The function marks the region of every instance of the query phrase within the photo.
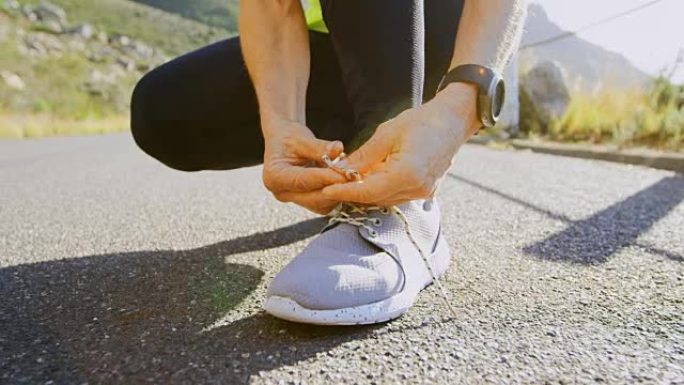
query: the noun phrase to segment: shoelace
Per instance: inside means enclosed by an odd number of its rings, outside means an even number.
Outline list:
[[[400,219],[404,226],[405,231],[409,239],[421,257],[424,264],[441,294],[441,296],[453,317],[456,318],[457,314],[451,303],[449,296],[435,273],[424,252],[417,242],[410,229],[410,225],[406,216],[397,206],[384,207],[374,206],[362,206],[350,203],[341,203],[330,215],[328,226],[338,223],[346,223],[358,227],[366,229],[370,237],[374,238],[378,236],[378,232],[372,226],[378,227],[382,225],[382,221],[380,218],[368,216],[369,212],[378,211],[385,215],[389,215],[393,213]],[[357,181],[362,179],[358,171],[340,166],[339,163],[345,156],[343,152],[337,159],[331,160],[326,154],[322,158],[325,165],[330,168],[341,174],[351,181]]]

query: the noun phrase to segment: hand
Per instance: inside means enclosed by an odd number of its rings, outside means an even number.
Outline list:
[[[347,159],[347,167],[360,171],[364,177],[363,181],[332,185],[324,188],[322,193],[331,200],[385,206],[396,205],[412,200],[431,197],[435,192],[440,182],[452,164],[454,156],[460,147],[477,129],[476,112],[476,90],[474,86],[463,84],[451,84],[428,103],[419,107],[405,111],[393,119],[379,126],[373,136]]]
[[[334,159],[343,152],[343,144],[337,140],[333,142],[317,139],[307,127],[295,122],[284,120],[278,120],[267,123],[264,128],[265,138],[265,152],[264,157],[263,180],[265,186],[280,202],[293,202],[310,210],[323,215],[329,213],[339,202],[327,197],[322,193],[321,189],[332,184],[346,182],[343,176],[332,170],[320,167],[321,158],[325,153]]]

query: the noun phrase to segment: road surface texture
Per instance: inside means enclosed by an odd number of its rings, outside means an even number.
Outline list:
[[[412,311],[392,323],[362,327],[315,327],[276,320],[259,310],[268,282],[278,270],[314,236],[324,222],[292,205],[278,204],[261,185],[260,168],[223,172],[186,173],[169,170],[137,150],[128,135],[0,142],[0,384],[108,384],[375,383],[684,383],[684,176],[639,167],[466,145],[440,190],[444,230],[453,251],[453,263],[444,282],[460,316],[445,322],[448,313],[434,286],[424,290]]]

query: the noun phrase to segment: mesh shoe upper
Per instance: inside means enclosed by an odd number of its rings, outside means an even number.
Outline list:
[[[421,259],[419,252],[407,237],[404,223],[393,213],[383,213],[376,211],[367,213],[368,217],[381,219],[369,228],[340,223],[320,234],[275,277],[269,287],[267,295],[286,297],[309,309],[338,309],[363,305],[384,300],[398,293],[408,285],[423,285],[429,281],[429,273]],[[408,202],[398,207],[406,217],[416,241],[426,254],[430,255],[439,233],[439,209],[435,201],[421,201]]]

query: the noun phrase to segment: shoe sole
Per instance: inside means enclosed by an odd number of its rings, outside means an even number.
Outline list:
[[[405,290],[387,299],[373,303],[347,308],[327,310],[318,310],[305,308],[290,298],[277,296],[272,296],[266,299],[263,305],[265,311],[275,317],[294,322],[321,325],[361,325],[387,322],[400,316],[410,309],[420,291],[432,283],[432,279],[430,279],[417,290]],[[441,277],[446,271],[450,262],[448,245],[441,235],[435,251],[429,260],[442,262],[442,266],[433,266],[436,276]]]

